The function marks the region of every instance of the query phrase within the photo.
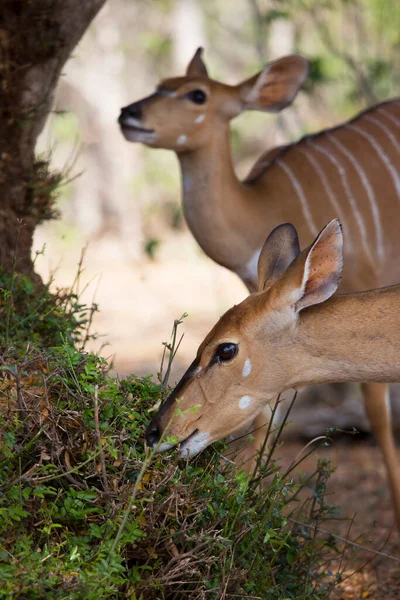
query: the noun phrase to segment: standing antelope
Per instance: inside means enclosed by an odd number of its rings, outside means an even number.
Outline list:
[[[262,250],[258,263],[259,292],[253,294],[224,314],[199,347],[196,358],[151,423],[146,434],[148,443],[154,447],[166,431],[177,438],[183,456],[193,456],[210,444],[253,422],[266,405],[286,389],[330,382],[400,382],[400,285],[364,292],[332,296],[338,287],[342,272],[342,235],[340,223],[335,219],[326,226],[311,245],[300,253],[296,229],[288,223],[273,229]],[[397,520],[400,528],[400,476],[391,427],[389,406],[372,401],[367,403],[367,415],[384,457]],[[159,450],[167,450],[172,444],[163,443]]]
[[[288,146],[273,149],[260,157],[245,180],[239,181],[232,166],[229,131],[229,121],[246,109],[279,112],[292,102],[308,73],[308,61],[300,56],[288,56],[269,63],[259,74],[235,86],[226,85],[209,78],[201,56],[202,50],[198,49],[188,66],[186,76],[162,81],[154,94],[122,109],[119,121],[124,136],[130,141],[143,143],[149,146],[174,150],[177,154],[182,173],[183,203],[185,217],[194,236],[207,255],[220,264],[237,273],[252,292],[257,289],[257,262],[267,231],[285,221],[293,221],[304,243],[310,243],[328,220],[339,216],[348,240],[341,291],[376,288],[400,281],[400,245],[399,224],[400,182],[400,99],[374,106],[347,123],[306,137]],[[362,386],[367,413],[374,407],[384,413],[388,400],[388,385],[372,383]]]

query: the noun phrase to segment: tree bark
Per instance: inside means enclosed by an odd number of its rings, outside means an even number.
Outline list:
[[[50,173],[46,160],[35,161],[35,145],[52,105],[54,89],[63,66],[93,18],[106,0],[0,0],[0,269],[10,273],[13,269],[41,281],[35,273],[31,253],[34,230],[39,223],[54,216],[55,187],[61,176]]]

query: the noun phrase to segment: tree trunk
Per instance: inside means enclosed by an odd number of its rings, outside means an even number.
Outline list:
[[[91,21],[106,0],[0,0],[0,268],[8,272],[14,269],[39,281],[39,277],[34,272],[31,251],[34,230],[39,223],[54,216],[55,186],[60,179],[59,175],[50,173],[45,160],[35,161],[35,145],[52,104],[53,92],[62,68]]]

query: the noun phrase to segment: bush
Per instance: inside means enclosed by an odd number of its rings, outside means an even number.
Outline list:
[[[100,357],[77,350],[73,342],[81,328],[72,311],[65,320],[56,295],[53,308],[61,313],[54,318],[50,297],[36,341],[54,340],[59,329],[63,330],[63,342],[47,350],[31,345],[17,353],[3,344],[0,360],[0,562],[1,599],[85,599],[126,598],[148,600],[247,598],[277,599],[326,599],[340,574],[333,575],[328,568],[339,552],[332,539],[317,535],[318,523],[332,517],[333,508],[325,504],[324,493],[330,467],[320,462],[311,484],[312,496],[300,503],[300,487],[270,459],[252,481],[222,456],[227,449],[222,442],[188,463],[179,459],[176,454],[158,455],[146,448],[143,435],[150,409],[160,397],[161,386],[147,378],[130,377],[121,381],[107,375],[108,364]],[[21,319],[13,309],[7,330],[20,341],[30,333],[25,328],[30,316]],[[268,484],[260,490],[260,479],[268,475]]]
[[[11,345],[17,353],[25,350],[27,343],[34,347],[41,349],[59,345],[64,339],[71,343],[85,342],[85,338],[89,337],[89,329],[93,314],[97,309],[96,305],[89,307],[80,303],[78,293],[74,290],[74,286],[69,289],[59,289],[54,293],[50,292],[51,281],[46,285],[38,285],[24,275],[17,273],[10,275],[0,271],[0,351],[9,350]]]

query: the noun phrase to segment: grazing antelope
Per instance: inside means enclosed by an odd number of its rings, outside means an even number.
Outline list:
[[[341,290],[346,292],[381,287],[400,281],[400,238],[398,224],[400,197],[400,99],[376,105],[344,124],[306,137],[285,147],[274,148],[259,158],[244,181],[238,180],[232,166],[229,131],[229,121],[245,110],[278,112],[291,103],[308,74],[308,61],[300,56],[289,56],[270,62],[260,73],[234,87],[210,79],[201,56],[202,49],[198,49],[188,66],[186,76],[163,80],[152,95],[122,109],[119,121],[125,139],[153,147],[171,149],[177,153],[182,175],[183,203],[185,217],[194,236],[207,255],[220,264],[237,273],[251,291],[257,290],[257,262],[267,231],[286,221],[292,221],[306,244],[310,243],[328,220],[339,216],[348,239]],[[363,389],[367,411],[372,397],[383,412],[388,399],[388,386],[366,383]]]
[[[340,223],[335,219],[328,224],[309,247],[300,252],[296,229],[288,223],[274,229],[265,243],[258,262],[259,292],[253,294],[224,314],[199,347],[196,358],[147,429],[147,441],[153,447],[158,443],[168,424],[167,432],[177,438],[182,456],[193,456],[210,444],[253,422],[266,405],[286,389],[331,382],[400,382],[400,285],[364,292],[332,296],[338,287],[342,272],[342,235]],[[392,432],[389,405],[379,403],[373,395],[367,395],[367,415],[383,454],[393,498],[397,521],[400,528],[400,476]],[[163,443],[159,450],[168,449],[172,444]]]

